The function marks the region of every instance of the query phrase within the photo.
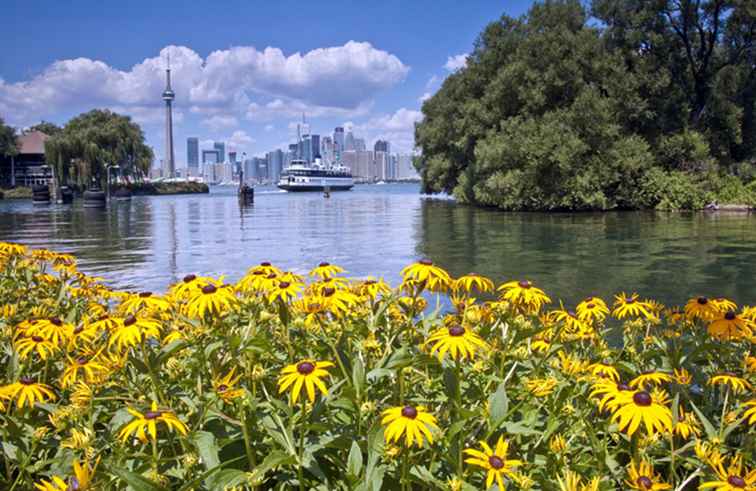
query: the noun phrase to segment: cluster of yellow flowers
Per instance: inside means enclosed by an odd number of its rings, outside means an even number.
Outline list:
[[[237,283],[189,274],[163,294],[117,291],[78,270],[73,256],[0,242],[0,394],[1,488],[51,491],[109,489],[364,489],[535,489],[568,491],[621,489],[652,490],[677,489],[756,490],[756,394],[756,309],[721,298],[695,297],[678,309],[622,292],[609,303],[594,295],[569,308],[560,302],[557,309],[546,292],[527,279],[499,285],[474,272],[456,279],[430,261],[420,261],[402,270],[402,282],[394,289],[380,278],[347,279],[342,268],[323,261],[305,277],[264,262],[250,269]],[[427,309],[434,296],[446,296],[447,311]]]

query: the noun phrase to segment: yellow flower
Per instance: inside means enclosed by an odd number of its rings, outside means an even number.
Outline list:
[[[357,285],[356,290],[358,294],[374,300],[380,295],[388,295],[391,291],[391,287],[381,278],[377,279],[369,277]]]
[[[187,308],[187,313],[189,317],[200,318],[210,315],[222,316],[231,309],[232,305],[237,301],[231,288],[223,283],[222,278],[219,280],[209,280],[208,284],[194,293],[194,294],[189,300]]]
[[[653,466],[647,461],[641,460],[637,467],[635,461],[631,462],[628,468],[628,479],[625,480],[625,484],[631,488],[642,491],[655,491],[669,489],[673,488],[670,484],[664,483],[659,475],[654,473]]]
[[[448,351],[454,360],[465,358],[472,360],[477,350],[487,351],[489,348],[483,339],[471,330],[460,325],[453,325],[455,326],[441,328],[432,333],[425,344],[432,346],[430,354],[437,354],[439,360],[442,361]]]
[[[35,382],[34,380],[28,377],[21,377],[19,381],[2,387],[0,387],[0,398],[11,400],[15,400],[17,408],[22,408],[27,404],[31,409],[37,401],[42,402],[49,400],[55,400],[56,397],[49,386]]]
[[[701,432],[698,421],[693,413],[685,411],[683,407],[679,405],[677,420],[674,426],[674,433],[686,440],[692,435],[696,437],[700,436]]]
[[[685,368],[673,369],[674,375],[674,379],[678,385],[688,385],[692,382],[692,377],[690,373]]]
[[[51,481],[41,480],[39,484],[35,483],[35,487],[39,490],[44,491],[85,491],[93,489],[92,482],[95,471],[100,459],[98,458],[91,468],[87,461],[81,462],[76,459],[73,463],[73,469],[74,475],[69,478],[67,482],[58,476],[53,476]]]
[[[670,382],[674,379],[668,374],[663,372],[649,371],[651,372],[645,372],[639,375],[629,382],[629,386],[633,388],[642,388],[651,385],[660,385],[663,383]]]
[[[143,309],[161,311],[165,311],[170,309],[170,303],[165,299],[155,295],[151,292],[143,292],[135,294],[131,294],[123,301],[119,307],[120,311],[126,314],[136,315],[136,313]]]
[[[550,395],[554,390],[558,382],[556,378],[552,377],[545,378],[535,378],[526,380],[525,384],[529,392],[537,397],[544,397]]]
[[[472,449],[465,449],[464,453],[470,457],[464,460],[466,463],[480,467],[487,471],[486,484],[486,488],[490,488],[495,481],[499,490],[505,490],[504,480],[504,476],[516,482],[517,478],[514,468],[523,465],[522,460],[512,459],[507,459],[507,455],[509,448],[509,444],[500,436],[494,450],[484,441],[479,441],[483,451]]]
[[[62,441],[61,446],[64,448],[68,448],[74,450],[85,450],[90,447],[94,436],[93,432],[88,428],[83,428],[80,430],[74,427],[71,431],[71,436],[67,439]]]
[[[564,453],[567,448],[567,443],[564,437],[560,434],[555,434],[549,441],[549,447],[552,452],[558,454]]]
[[[756,469],[748,470],[743,468],[742,459],[742,455],[738,455],[731,459],[730,465],[725,469],[722,461],[717,462],[712,466],[719,480],[710,481],[700,484],[699,489],[713,489],[716,491],[752,491],[756,490]]]
[[[279,390],[279,395],[291,387],[291,398],[292,404],[296,404],[303,386],[306,390],[309,401],[314,402],[316,394],[316,387],[324,395],[329,394],[325,384],[321,379],[330,375],[325,369],[335,366],[332,362],[324,361],[318,362],[311,360],[304,360],[298,363],[289,365],[283,368],[278,382]]]
[[[702,297],[692,298],[685,305],[684,310],[686,317],[691,320],[700,319],[705,321],[712,320],[720,314],[719,310],[716,305],[706,297],[700,296]]]
[[[615,295],[615,301],[613,307],[612,315],[618,319],[623,319],[630,316],[635,317],[642,317],[646,319],[651,319],[654,317],[650,305],[639,300],[639,296],[636,292],[629,296],[623,292],[619,295]]]
[[[309,272],[309,275],[313,277],[319,277],[323,279],[332,277],[336,275],[344,272],[344,269],[338,266],[331,264],[327,262],[321,262],[318,266]]]
[[[103,373],[108,371],[107,367],[98,361],[98,353],[91,357],[80,356],[75,359],[67,355],[68,363],[61,377],[61,386],[65,388],[76,383],[79,379],[82,372],[83,374],[83,381],[89,384],[94,383],[100,380]]]
[[[746,356],[744,361],[745,369],[749,372],[756,372],[756,356]]]
[[[47,360],[49,356],[53,354],[58,349],[57,346],[47,339],[37,335],[22,338],[16,342],[16,347],[20,358],[23,360],[27,358],[31,352],[36,352],[42,360]]]
[[[296,296],[303,287],[302,283],[279,280],[280,281],[275,281],[273,286],[270,290],[267,297],[269,302],[274,302],[279,300],[285,303]]]
[[[589,363],[575,356],[568,355],[562,351],[558,352],[559,362],[559,368],[562,373],[569,376],[576,376],[581,374],[588,369]]]
[[[632,436],[643,422],[648,435],[652,435],[657,432],[672,431],[672,415],[669,408],[659,403],[652,395],[645,391],[640,390],[633,392],[621,392],[616,397],[617,404],[612,406],[612,422],[617,422],[621,431],[627,432],[628,436]]]
[[[723,373],[712,376],[708,381],[708,385],[726,385],[730,386],[735,394],[738,394],[747,390],[751,390],[752,386],[749,382],[733,373]]]
[[[471,295],[476,290],[481,293],[493,292],[494,286],[493,282],[489,279],[476,273],[469,273],[461,277],[454,281],[452,289],[456,292],[464,291]]]
[[[126,409],[135,419],[126,425],[119,433],[119,437],[124,444],[128,440],[130,436],[135,435],[143,444],[148,441],[147,436],[148,432],[153,440],[157,440],[157,423],[161,422],[165,424],[170,431],[177,431],[183,435],[187,434],[188,430],[185,424],[180,421],[172,411],[168,410],[159,410],[157,403],[153,401],[151,406],[151,410],[142,413],[131,408]]]
[[[69,324],[56,317],[50,317],[50,318],[31,321],[23,331],[26,336],[38,336],[50,341],[57,346],[63,345],[73,335],[73,327]]]
[[[234,388],[241,377],[241,375],[234,377],[236,369],[234,366],[230,372],[223,377],[215,380],[213,385],[218,396],[226,402],[230,402],[234,399],[240,397],[244,394],[244,389],[240,388]]]
[[[382,416],[381,424],[386,426],[384,434],[385,439],[387,443],[398,442],[403,434],[405,437],[405,444],[409,447],[415,444],[419,447],[423,447],[424,439],[427,439],[429,443],[433,443],[433,436],[430,430],[434,428],[438,429],[436,423],[436,419],[432,414],[428,413],[425,407],[408,405],[390,408],[383,411]]]
[[[600,363],[594,363],[588,367],[588,368],[593,376],[597,377],[611,380],[615,382],[619,382],[620,378],[618,371],[612,366],[606,364]]]
[[[743,406],[746,408],[742,416],[745,422],[746,421],[751,425],[756,425],[756,399],[752,399],[744,403]]]
[[[598,297],[591,296],[585,299],[577,305],[576,310],[578,318],[586,322],[603,321],[609,313],[609,309],[604,300]]]
[[[737,309],[737,305],[732,301],[726,298],[721,297],[717,298],[713,298],[709,301],[721,312],[735,311]]]
[[[434,292],[445,292],[452,284],[452,280],[448,273],[443,269],[434,265],[432,261],[428,260],[421,260],[402,269],[401,273],[404,282],[408,282],[416,288],[420,290],[427,289]]]
[[[509,302],[527,313],[536,314],[546,304],[551,302],[551,299],[546,295],[544,291],[536,287],[529,280],[523,280],[519,281],[512,281],[502,284],[497,290],[501,292],[501,300]]]
[[[747,338],[752,335],[752,331],[753,323],[749,320],[739,315],[732,311],[728,311],[714,320],[708,325],[707,330],[710,335],[716,339],[721,340],[737,340]]]
[[[564,470],[564,481],[561,476],[557,476],[557,480],[560,486],[560,491],[599,491],[600,479],[597,477],[592,478],[587,484],[583,485],[582,482],[582,477],[578,474],[569,470]]]
[[[562,309],[552,311],[550,314],[555,323],[562,323],[564,326],[567,333],[577,333],[589,330],[589,325],[583,320],[573,311],[570,311]]]
[[[107,347],[111,348],[115,345],[119,350],[123,351],[140,343],[147,338],[158,338],[160,334],[160,324],[152,320],[141,318],[137,318],[133,315],[129,315],[124,319],[117,319],[117,327],[111,332]]]
[[[209,284],[213,284],[214,279],[207,277],[203,277],[193,274],[185,275],[181,281],[174,284],[170,289],[171,295],[177,299],[182,300],[186,300],[194,296],[197,291],[202,289],[205,286]]]

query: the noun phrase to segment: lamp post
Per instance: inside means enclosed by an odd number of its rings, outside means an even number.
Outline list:
[[[107,191],[106,189],[107,198],[110,199],[111,193],[111,169],[116,169],[116,170],[120,169],[120,166],[116,164],[117,165],[106,166],[106,175]]]

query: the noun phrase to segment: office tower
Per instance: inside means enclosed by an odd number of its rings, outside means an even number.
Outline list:
[[[346,151],[350,151],[355,150],[355,139],[353,134],[351,130],[350,130],[345,134],[344,149]]]
[[[346,149],[344,148],[345,142],[344,127],[335,127],[333,136],[334,146],[334,159],[339,161],[341,153]]]
[[[365,140],[362,138],[354,138],[354,150],[359,151],[366,151],[367,149]]]
[[[374,151],[377,152],[381,152],[390,153],[390,144],[388,141],[379,139],[375,142],[374,147]]]
[[[217,150],[218,154],[218,162],[224,162],[226,158],[225,147],[225,143],[221,142],[214,142],[214,149]]]
[[[243,161],[244,175],[244,181],[247,183],[254,183],[257,179],[257,171],[254,159],[247,159]]]
[[[214,164],[220,162],[218,150],[202,150],[202,164]]]
[[[228,156],[228,160],[231,164],[235,164],[236,162],[237,151],[229,151]]]
[[[187,140],[187,165],[188,169],[192,169],[195,174],[199,166],[199,141],[197,137],[188,137]]]
[[[316,159],[321,157],[320,152],[320,135],[314,134],[310,136],[310,162],[314,162]]]
[[[280,178],[281,171],[283,167],[284,156],[283,152],[279,149],[272,151],[267,153],[266,158],[267,161],[268,177],[272,182],[277,182]]]
[[[397,179],[402,180],[415,180],[420,178],[413,164],[413,155],[409,154],[400,154],[397,158]]]

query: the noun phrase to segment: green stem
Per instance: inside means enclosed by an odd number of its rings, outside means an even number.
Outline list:
[[[157,475],[158,469],[158,463],[159,461],[158,454],[157,439],[153,437],[151,440],[152,451],[153,463],[154,469]]]
[[[410,490],[410,487],[408,481],[409,456],[410,451],[409,447],[403,449],[401,476],[400,477],[400,483],[402,491]]]
[[[301,424],[299,446],[298,478],[300,491],[305,491],[304,478],[304,474],[303,459],[305,438],[307,418],[306,409],[306,401],[304,397],[301,404],[302,406],[301,413],[302,411],[301,420]]]
[[[719,436],[721,440],[722,439],[725,421],[725,417],[727,413],[728,400],[729,400],[730,387],[727,386],[725,394],[724,402],[720,420]]]
[[[455,372],[456,376],[455,393],[455,420],[460,421],[462,417],[461,410],[462,409],[461,388],[462,379],[461,374],[461,365],[458,358],[455,362]],[[457,436],[458,441],[457,444],[457,471],[459,479],[462,480],[463,468],[463,433],[461,430]]]
[[[154,388],[156,396],[162,405],[167,405],[166,401],[163,395],[159,384],[159,380],[153,368],[146,351],[145,342],[143,337],[141,344],[141,349],[142,353],[143,361],[148,370],[148,372]]]
[[[256,462],[256,458],[254,452],[252,448],[248,425],[247,417],[245,408],[240,403],[240,407],[239,418],[241,423],[244,442],[245,450],[247,457],[250,470],[253,470],[257,466]]]

